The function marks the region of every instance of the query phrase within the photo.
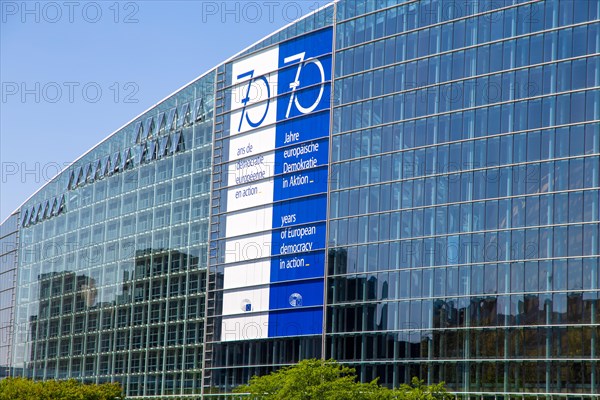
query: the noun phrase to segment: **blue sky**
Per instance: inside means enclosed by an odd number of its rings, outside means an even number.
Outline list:
[[[297,18],[327,3],[321,0],[274,1],[120,1],[24,2],[0,0],[0,80],[1,84],[0,117],[0,222],[4,219],[41,186],[72,161],[134,117],[212,67],[268,34]]]

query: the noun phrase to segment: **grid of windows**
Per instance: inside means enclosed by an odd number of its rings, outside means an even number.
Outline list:
[[[446,381],[455,392],[519,392],[596,394],[598,382],[597,324],[600,319],[599,281],[600,67],[600,14],[597,1],[476,2],[424,0],[377,10],[368,9],[370,2],[343,1],[338,6],[335,100],[333,123],[329,236],[328,327],[326,356],[356,365],[364,381],[379,377],[382,383],[395,386],[417,375],[430,382]]]

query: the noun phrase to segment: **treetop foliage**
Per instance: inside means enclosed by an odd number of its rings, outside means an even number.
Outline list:
[[[357,382],[355,369],[344,366],[333,360],[323,360],[311,359],[302,361],[295,365],[283,368],[268,375],[259,377],[255,375],[247,385],[236,388],[235,393],[249,394],[248,397],[240,397],[240,399],[259,400],[446,400],[455,399],[455,396],[447,392],[443,383],[432,385],[425,385],[423,381],[414,377],[410,385],[404,384],[395,390],[380,386],[376,379],[368,383]]]

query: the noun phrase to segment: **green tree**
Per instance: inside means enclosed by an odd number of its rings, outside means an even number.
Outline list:
[[[46,381],[37,381],[21,378],[6,378],[0,382],[0,400],[104,400],[123,400],[124,397],[119,383],[105,383],[97,385],[88,384],[84,384],[75,380],[56,381],[52,380]]]
[[[376,380],[368,383],[357,382],[355,370],[340,364],[332,360],[327,361],[313,359],[302,361],[296,365],[283,368],[268,375],[252,377],[249,383],[235,389],[235,393],[248,394],[248,397],[239,397],[251,400],[447,400],[456,398],[447,392],[443,383],[436,385],[426,386],[423,381],[414,378],[411,385],[402,385],[399,389],[393,390],[380,386]]]

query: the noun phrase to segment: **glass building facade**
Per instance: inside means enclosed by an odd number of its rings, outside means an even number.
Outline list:
[[[598,286],[599,156],[599,1],[471,2],[423,1],[373,10],[370,3],[339,3],[337,16],[335,99],[330,206],[326,356],[354,364],[366,380],[377,378],[394,386],[416,375],[432,382],[445,381],[458,393],[568,393],[576,397],[599,396],[598,341],[600,315]]]
[[[19,222],[18,271],[11,367],[14,374],[40,379],[59,379],[71,377],[89,382],[120,381],[128,396],[193,393],[200,388],[204,316],[210,175],[212,146],[212,114],[214,74],[207,74],[141,115],[88,152],[23,204],[15,218]]]
[[[46,379],[75,378],[91,382],[120,381],[129,397],[220,398],[251,377],[308,358],[332,358],[356,368],[361,380],[397,386],[417,376],[431,383],[445,381],[449,389],[465,398],[504,398],[508,395],[587,399],[600,396],[600,2],[596,0],[455,0],[383,1],[339,0],[285,27],[205,74],[115,132],[38,191],[0,226],[0,374]],[[295,233],[323,232],[323,242],[294,254],[312,259],[323,271],[295,282],[253,281],[240,289],[227,273],[251,262],[254,268],[284,260],[283,253],[253,254],[231,261],[228,245],[253,243],[231,195],[250,181],[258,186],[292,176],[277,163],[278,153],[295,149],[293,130],[270,149],[257,151],[261,160],[275,158],[240,182],[230,179],[236,137],[258,137],[268,130],[307,122],[324,136],[304,143],[320,143],[325,158],[302,169],[308,174],[326,170],[324,191],[301,193],[287,203],[274,192],[266,206],[247,200],[243,213],[256,216],[256,225],[283,203],[300,219],[304,202],[325,200],[326,207],[313,207],[310,221],[292,223]],[[309,311],[316,328],[287,334],[269,326],[267,335],[229,332],[227,321],[272,321]],[[255,293],[275,293],[289,283],[313,292],[294,291],[286,309],[271,299],[262,309]],[[303,47],[325,49],[292,65],[286,51]],[[255,230],[270,238],[283,233],[275,221]],[[295,65],[299,71],[288,87],[271,81],[274,76],[284,81]],[[300,66],[322,80],[305,84]],[[278,51],[281,59],[270,68],[263,61]],[[258,60],[247,81],[240,68]],[[248,167],[263,163],[238,154]],[[251,85],[268,89],[250,98]],[[276,105],[277,117],[261,126]],[[236,91],[247,85],[246,99]]]

